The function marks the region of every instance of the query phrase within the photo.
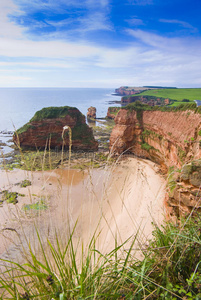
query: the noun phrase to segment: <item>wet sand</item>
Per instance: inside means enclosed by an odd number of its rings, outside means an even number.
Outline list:
[[[41,238],[45,241],[47,238],[54,243],[55,235],[55,230],[61,238],[64,244],[76,224],[74,236],[75,243],[80,246],[82,242],[86,247],[96,230],[96,248],[104,253],[111,251],[115,246],[115,238],[121,245],[126,239],[130,238],[129,242],[125,245],[125,250],[136,237],[135,249],[145,248],[151,238],[153,229],[152,222],[159,225],[163,222],[165,214],[164,197],[165,199],[165,181],[157,172],[157,168],[155,164],[149,161],[132,158],[127,158],[118,164],[100,169],[95,169],[82,171],[76,170],[60,169],[52,171],[36,172],[30,172],[19,170],[6,172],[0,171],[1,180],[0,187],[1,191],[5,189],[26,195],[23,197],[19,195],[19,201],[16,205],[4,203],[0,210],[0,255],[5,258],[10,257],[14,258],[19,256],[20,248],[28,249],[28,241],[37,249],[37,243],[36,232],[34,224],[40,232]],[[27,204],[36,203],[42,199],[49,209],[43,210],[36,210],[32,209],[24,211],[23,206]],[[25,179],[29,179],[33,184],[30,186],[23,188],[16,184]]]

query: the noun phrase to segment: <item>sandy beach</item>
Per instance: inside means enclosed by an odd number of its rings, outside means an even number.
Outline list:
[[[165,181],[157,171],[157,166],[152,162],[135,158],[126,158],[117,164],[100,169],[79,170],[59,169],[53,171],[31,172],[21,170],[7,171],[0,170],[1,181],[0,189],[18,192],[24,196],[18,196],[18,203],[14,205],[4,202],[0,209],[0,257],[19,257],[22,247],[28,250],[29,241],[37,250],[36,226],[44,243],[48,239],[54,243],[55,230],[64,243],[68,238],[68,234],[75,226],[74,240],[78,247],[82,243],[86,246],[96,231],[96,248],[105,254],[115,248],[115,238],[119,245],[130,238],[124,249],[136,238],[135,249],[145,248],[151,238],[153,227],[152,223],[159,225],[163,222],[165,214],[164,200],[165,196]],[[30,180],[32,184],[24,189],[18,184],[25,179]],[[46,209],[34,209],[34,204],[42,202]]]

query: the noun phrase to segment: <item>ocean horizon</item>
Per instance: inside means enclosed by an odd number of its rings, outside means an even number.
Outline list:
[[[38,111],[45,107],[60,106],[69,106],[78,108],[82,114],[86,115],[89,107],[92,106],[96,107],[97,111],[97,118],[105,118],[107,114],[108,106],[120,106],[120,104],[116,104],[115,102],[120,100],[120,97],[116,95],[112,95],[114,92],[114,88],[54,88],[56,87],[49,88],[45,87],[43,88],[39,87],[31,88],[8,88],[0,88],[0,102],[1,106],[0,113],[0,141],[7,143],[8,139],[2,132],[14,131],[14,130],[19,128],[28,122],[34,115]],[[9,150],[4,147],[3,149],[6,153]]]
[[[78,108],[86,117],[88,108],[93,105],[97,110],[97,118],[103,118],[106,116],[108,107],[111,106],[111,102],[115,102],[121,99],[117,96],[112,94],[115,90],[112,88],[44,88],[25,88],[0,88],[0,101],[1,105],[0,116],[0,131],[6,130],[11,132],[15,128],[17,129],[29,121],[37,111],[45,107],[56,106],[70,106]]]

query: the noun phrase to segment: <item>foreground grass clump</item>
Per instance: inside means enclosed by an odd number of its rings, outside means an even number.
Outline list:
[[[187,220],[183,219],[180,225],[176,226],[171,223],[167,223],[162,229],[156,228],[154,232],[154,238],[150,245],[150,249],[151,251],[148,257],[149,262],[152,262],[152,270],[149,277],[160,285],[155,294],[158,295],[163,296],[163,299],[201,299],[201,215],[197,213],[197,217],[193,218],[189,217]],[[170,292],[174,292],[175,296]],[[153,290],[155,288],[153,284]]]
[[[61,161],[61,156],[59,152],[53,151],[42,151],[36,150],[38,151],[20,151],[20,153],[15,155],[12,159],[3,164],[3,168],[8,170],[12,170],[16,168],[26,170],[33,171],[48,170],[53,169],[57,167]]]
[[[29,244],[29,253],[26,252],[24,264],[20,264],[16,262],[2,259],[1,264],[5,266],[0,276],[0,284],[2,299],[77,299],[170,299],[174,300],[181,299],[201,299],[201,215],[197,214],[195,218],[190,217],[176,226],[169,222],[161,228],[155,227],[153,234],[153,239],[148,247],[141,250],[145,256],[141,261],[134,258],[134,247],[135,237],[129,249],[124,250],[124,254],[122,257],[122,251],[126,243],[115,247],[113,251],[105,255],[96,250],[96,240],[95,236],[91,239],[86,252],[82,243],[75,244],[73,241],[74,231],[70,234],[65,247],[56,234],[56,243],[54,244],[47,240],[47,246],[44,245],[39,233],[37,235],[40,247],[40,255]],[[81,250],[81,254],[78,260],[78,250]]]

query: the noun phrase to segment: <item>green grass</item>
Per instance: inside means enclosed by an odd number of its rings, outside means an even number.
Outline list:
[[[192,102],[188,103],[182,102],[182,104],[175,106],[149,106],[148,104],[144,104],[140,101],[135,101],[125,106],[123,109],[127,109],[129,111],[135,110],[137,112],[137,116],[138,120],[142,119],[142,115],[143,111],[156,111],[169,112],[174,111],[172,112],[183,111],[191,110],[193,111],[200,114],[201,112],[201,106],[197,107],[195,102]]]
[[[189,99],[190,101],[197,100],[201,100],[201,88],[180,88],[176,89],[163,89],[149,90],[141,93],[140,95],[147,95],[151,96],[167,98],[179,101],[181,102],[184,99]]]
[[[25,211],[34,210],[38,211],[41,210],[46,210],[48,207],[46,203],[42,198],[41,200],[35,203],[28,204],[24,205],[22,209]]]
[[[37,111],[33,117],[30,121],[30,122],[34,121],[39,121],[45,119],[59,118],[63,118],[67,115],[69,114],[70,115],[73,117],[79,114],[81,114],[78,110],[78,109],[74,107],[65,106],[63,107],[50,107],[44,108],[39,111]]]
[[[193,89],[194,88],[184,89],[186,88],[180,89],[181,88],[177,89],[160,89],[148,90],[136,95],[124,96],[124,98],[147,96],[150,97],[166,99],[167,98],[171,100],[172,100],[170,106],[179,106],[189,102],[193,102],[195,100],[201,100],[201,88],[197,88]]]
[[[112,251],[105,255],[101,254],[96,248],[96,240],[98,233],[94,235],[89,243],[86,254],[84,254],[82,243],[75,245],[73,241],[73,237],[76,229],[76,224],[73,230],[69,235],[66,245],[62,248],[62,242],[56,233],[54,243],[47,239],[47,246],[45,246],[37,229],[36,230],[37,238],[40,246],[36,253],[29,243],[28,256],[24,256],[24,263],[20,264],[16,262],[5,259],[1,259],[1,263],[6,264],[6,268],[0,275],[0,285],[1,299],[52,299],[57,300],[66,299],[137,299],[170,299],[174,300],[181,299],[194,299],[199,300],[201,296],[201,215],[197,214],[195,218],[190,217],[186,220],[181,220],[181,224],[176,226],[170,223],[165,224],[162,228],[156,226],[152,236],[154,236],[149,246],[144,251],[144,259],[138,260],[133,258],[133,249],[135,238],[129,249],[124,250],[125,255],[122,258],[120,254],[124,244],[115,247]],[[78,260],[77,249],[82,249],[81,260]]]

